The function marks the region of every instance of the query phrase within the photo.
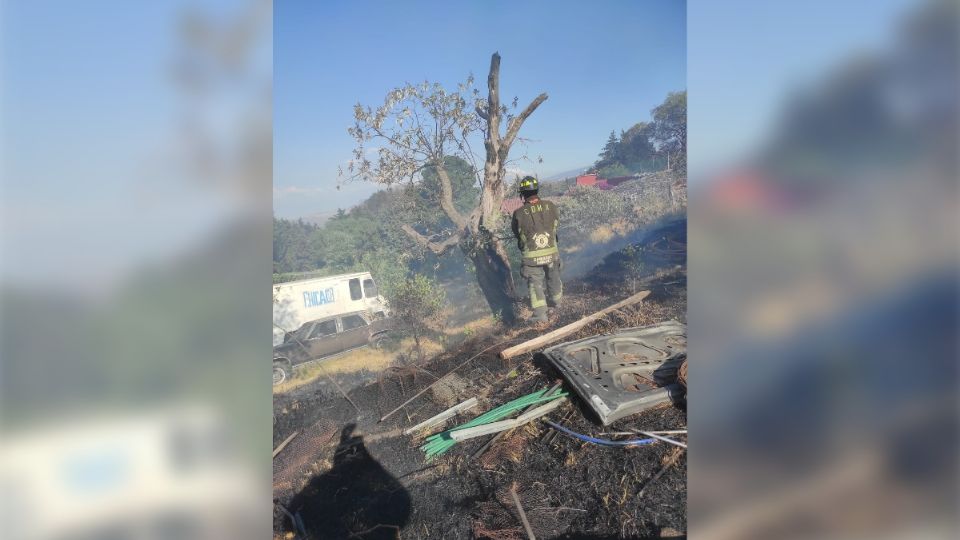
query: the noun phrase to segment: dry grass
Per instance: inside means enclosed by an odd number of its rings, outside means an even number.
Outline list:
[[[613,239],[617,236],[623,237],[631,233],[637,228],[637,224],[623,218],[612,221],[610,224],[601,225],[590,231],[589,236],[590,243],[600,244],[605,243]],[[565,245],[564,251],[569,252],[574,251]]]
[[[461,291],[451,291],[448,297],[448,305],[443,311],[440,318],[442,323],[436,330],[447,332],[452,328],[462,327],[481,320],[490,318],[489,308],[477,285],[471,283],[470,288],[465,294]]]
[[[620,236],[626,236],[637,228],[637,225],[626,219],[621,219],[614,220],[611,224],[611,228],[613,232]]]
[[[592,243],[605,243],[613,239],[616,234],[611,226],[607,225],[601,225],[591,231],[589,235],[589,238]]]
[[[476,519],[473,523],[473,530],[475,537],[479,539],[502,540],[526,540],[526,535],[521,527],[510,527],[499,529],[489,529],[481,522]]]
[[[489,470],[496,469],[503,460],[509,460],[515,463],[519,463],[523,456],[527,446],[527,439],[521,432],[516,432],[496,442],[481,456],[480,461],[484,469]]]
[[[448,326],[444,329],[444,333],[452,338],[463,337],[467,338],[480,335],[484,335],[493,331],[496,325],[492,316],[487,316],[476,319],[454,326]]]
[[[352,351],[335,358],[313,362],[297,367],[292,377],[282,384],[273,387],[274,393],[283,393],[314,382],[323,377],[325,371],[327,375],[355,373],[364,370],[375,372],[381,372],[389,368],[394,364],[398,351],[411,351],[415,345],[411,337],[400,341],[397,351],[384,351],[366,347]],[[441,352],[444,348],[440,343],[426,338],[421,339],[424,356],[428,356]]]

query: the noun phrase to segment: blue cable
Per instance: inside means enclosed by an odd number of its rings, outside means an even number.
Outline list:
[[[588,442],[600,445],[617,447],[624,446],[630,446],[650,444],[658,440],[653,438],[618,441],[597,438],[575,432],[567,428],[547,420],[543,421],[556,429],[565,433],[575,438]]]

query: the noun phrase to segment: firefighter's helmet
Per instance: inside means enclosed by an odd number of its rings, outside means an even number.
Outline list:
[[[539,182],[535,177],[531,176],[527,176],[520,180],[518,187],[518,191],[522,194],[526,195],[529,194],[536,194],[539,189]]]

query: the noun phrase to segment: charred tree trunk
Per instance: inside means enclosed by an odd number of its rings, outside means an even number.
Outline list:
[[[514,282],[508,257],[502,243],[492,235],[485,239],[476,238],[474,243],[465,245],[464,253],[471,260],[475,267],[478,283],[492,313],[499,318],[506,324],[512,324],[517,320],[514,302],[516,296]]]
[[[417,360],[418,364],[422,364],[424,359],[423,355],[423,351],[422,349],[420,331],[415,329],[414,334],[415,347],[417,352]]]
[[[491,231],[497,230],[498,222],[502,219],[501,204],[504,198],[504,175],[510,149],[526,119],[548,98],[544,92],[538,96],[518,115],[508,120],[505,133],[501,136],[500,125],[503,113],[499,97],[499,77],[500,57],[498,53],[493,53],[488,78],[488,97],[485,109],[480,110],[480,116],[486,120],[484,178],[479,206],[471,223],[474,242],[474,248],[470,256],[476,267],[479,284],[494,314],[499,314],[505,323],[511,323],[516,320],[514,301],[516,294],[509,259],[502,243]]]

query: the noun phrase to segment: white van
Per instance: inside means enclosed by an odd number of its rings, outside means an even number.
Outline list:
[[[69,538],[199,538],[221,540],[238,538],[237,531],[263,530],[251,516],[263,515],[262,479],[243,461],[233,442],[237,434],[223,415],[208,405],[198,403],[113,416],[72,416],[59,421],[32,425],[21,431],[5,434],[0,450],[0,484],[5,489],[0,500],[4,538],[23,540],[57,540]]]
[[[283,343],[284,333],[295,331],[307,322],[326,317],[367,310],[374,318],[389,316],[385,299],[380,295],[376,284],[370,272],[355,273],[274,284],[273,289],[273,346]]]

